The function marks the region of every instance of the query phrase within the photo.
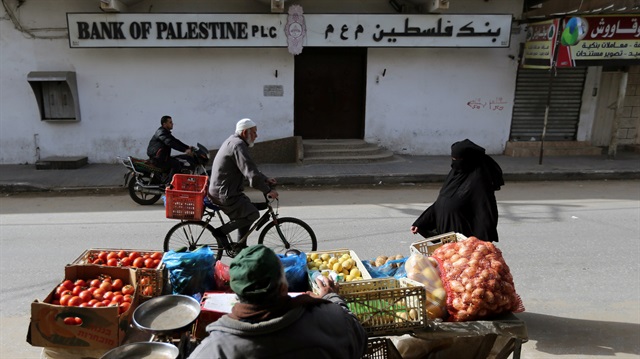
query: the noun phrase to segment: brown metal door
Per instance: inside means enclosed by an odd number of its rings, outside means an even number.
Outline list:
[[[294,105],[294,135],[300,136],[305,139],[362,139],[364,134],[365,83],[366,61],[366,48],[304,48],[301,54],[295,56]]]

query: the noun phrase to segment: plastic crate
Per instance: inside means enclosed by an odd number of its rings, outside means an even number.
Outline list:
[[[347,253],[353,261],[360,272],[363,280],[371,279],[371,276],[362,262],[354,251],[347,249],[335,249],[337,250],[317,251],[305,253],[309,256],[313,254],[318,254],[318,256],[322,256],[323,254],[327,254],[333,257],[339,257]],[[318,289],[317,285],[314,280],[312,276],[312,272],[308,270],[309,283],[312,290],[317,293]],[[338,285],[343,282],[337,282]]]
[[[367,341],[367,346],[365,354],[362,357],[362,359],[402,359],[402,357],[393,343],[389,338],[381,337],[377,337],[373,338],[369,338]]]
[[[444,244],[449,243],[461,241],[468,238],[462,234],[455,232],[450,232],[438,236],[430,237],[420,241],[412,243],[410,246],[410,253],[419,253],[427,256],[431,256],[433,252]]]
[[[164,283],[166,276],[166,269],[164,263],[160,262],[158,266],[154,268],[136,268],[132,266],[118,266],[121,268],[130,268],[135,270],[137,287],[137,291],[140,302],[144,301],[151,298],[162,295],[164,287]],[[123,250],[127,253],[134,252],[138,252],[142,256],[155,253],[163,253],[160,251],[142,250],[134,249],[119,249],[98,248],[86,250],[70,264],[75,265],[94,265],[99,266],[110,267],[112,266],[92,264],[93,260],[97,257],[100,252],[118,252]]]
[[[171,182],[171,186],[166,189],[165,198],[165,202],[166,218],[186,220],[201,220],[204,209],[204,198],[207,188],[208,176],[179,174],[175,174]]]
[[[425,305],[426,301],[426,291],[424,286],[410,279],[381,278],[368,280],[341,283],[338,289],[340,294],[345,300],[349,308],[359,320],[369,336],[374,336],[391,334],[396,335],[411,332],[415,329],[424,328],[429,324]]]

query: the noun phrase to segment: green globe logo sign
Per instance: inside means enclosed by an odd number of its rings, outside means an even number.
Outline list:
[[[571,17],[567,22],[562,32],[561,37],[561,44],[565,46],[571,46],[575,45],[584,38],[588,31],[588,24],[586,20],[582,18],[578,17]]]

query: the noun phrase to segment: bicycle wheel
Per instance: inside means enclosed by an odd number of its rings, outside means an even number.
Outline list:
[[[205,222],[201,221],[184,221],[177,224],[171,228],[165,237],[163,251],[176,250],[185,248],[189,251],[194,251],[198,246],[207,245],[215,252],[217,261],[221,259],[224,251],[224,243],[214,235],[214,228]]]
[[[270,248],[276,253],[283,254],[290,249],[295,249],[306,253],[317,250],[317,243],[315,234],[309,225],[298,218],[284,217],[277,220],[278,224],[271,222],[266,225],[260,234],[258,243]],[[281,237],[281,234],[288,243],[288,247],[286,246]]]

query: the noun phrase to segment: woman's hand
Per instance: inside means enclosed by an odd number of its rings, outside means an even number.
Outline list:
[[[414,226],[412,226],[411,225],[410,230],[413,234],[417,234],[418,232],[418,227]]]

